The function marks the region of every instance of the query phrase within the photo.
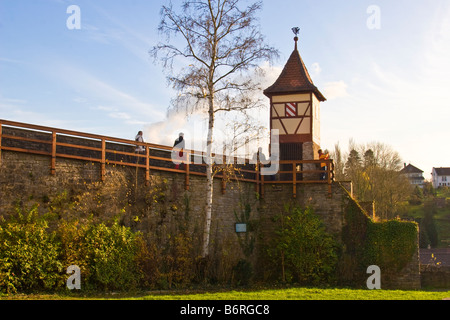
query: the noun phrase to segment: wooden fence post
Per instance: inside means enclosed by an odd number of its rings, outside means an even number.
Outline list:
[[[56,132],[54,131],[52,131],[52,147],[51,164],[51,175],[55,175],[56,171]]]
[[[106,142],[104,138],[103,137],[102,141],[101,162],[101,181],[104,181],[105,179],[105,171],[106,153]]]
[[[185,168],[186,166],[185,181],[185,190],[188,191],[189,191],[190,187],[190,167],[191,151],[183,150],[183,151],[186,155]]]
[[[264,198],[264,185],[265,179],[264,175],[259,176],[261,177],[260,182],[260,194],[261,198]]]
[[[145,181],[146,179],[146,183],[147,187],[149,185],[150,175],[149,163],[150,149],[148,145],[146,147],[145,145],[146,151],[146,176]]]
[[[260,192],[260,166],[259,157],[255,166],[256,181],[255,192],[259,194]]]
[[[292,173],[293,177],[292,175],[293,187],[293,197],[295,200],[296,196],[296,189],[297,183],[296,178],[297,178],[296,174],[297,176],[296,168],[296,164],[294,161],[292,164]]]
[[[2,157],[1,159],[2,153],[2,125],[0,122],[0,166],[2,163]]]
[[[328,190],[329,196],[330,198],[332,194],[331,181],[331,167],[332,161],[330,160],[328,160],[327,167],[327,176]]]
[[[222,194],[225,194],[226,192],[226,186],[227,182],[226,179],[227,163],[225,153],[226,155],[226,149],[225,144],[223,148],[222,159],[222,169],[223,167],[222,175],[222,179],[221,184]]]

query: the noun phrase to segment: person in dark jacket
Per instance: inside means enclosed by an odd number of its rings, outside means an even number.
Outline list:
[[[179,169],[180,165],[184,159],[184,153],[185,145],[184,134],[182,133],[180,133],[178,138],[175,140],[173,148],[173,152],[176,154],[172,156],[172,160],[176,159],[176,163],[174,160],[175,165],[175,169]]]

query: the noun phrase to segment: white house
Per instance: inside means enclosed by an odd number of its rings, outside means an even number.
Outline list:
[[[442,187],[443,186],[449,186],[450,188],[450,167],[443,167],[437,168],[433,167],[432,172],[432,184],[434,188]]]
[[[404,175],[405,175],[413,186],[417,186],[421,188],[423,187],[424,182],[423,171],[416,167],[410,164],[408,165],[407,166],[405,162],[403,169],[399,172]]]

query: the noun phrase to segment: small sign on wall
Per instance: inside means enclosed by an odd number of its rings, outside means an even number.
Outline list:
[[[247,224],[245,223],[236,223],[235,226],[236,233],[243,233],[247,232]]]

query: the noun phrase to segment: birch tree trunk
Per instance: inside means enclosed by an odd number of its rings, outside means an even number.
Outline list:
[[[214,189],[213,176],[212,145],[213,141],[214,119],[214,97],[211,97],[209,103],[209,110],[208,133],[207,137],[206,158],[206,176],[207,180],[206,187],[205,219],[203,234],[202,258],[206,258],[209,254],[209,249],[210,235],[212,214],[213,192]]]

